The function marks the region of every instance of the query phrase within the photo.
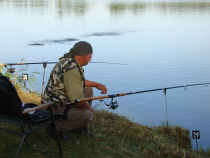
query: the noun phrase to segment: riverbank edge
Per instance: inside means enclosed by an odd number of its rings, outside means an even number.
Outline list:
[[[169,127],[161,126],[152,128],[135,123],[124,117],[105,110],[95,111],[95,116],[93,122],[89,128],[94,134],[94,138],[90,138],[84,135],[80,136],[74,134],[68,133],[69,140],[62,142],[65,157],[68,158],[72,157],[79,158],[89,157],[110,158],[120,157],[125,158],[129,157],[138,158],[205,158],[210,157],[210,150],[208,151],[201,150],[198,152],[193,151],[191,145],[190,132],[187,130],[178,126],[174,127]],[[31,146],[25,146],[21,155],[24,158],[45,158],[52,157],[58,158],[58,156],[55,143],[47,136],[44,129],[39,133],[31,136],[30,140]],[[2,142],[0,146],[0,153],[4,158],[11,157],[15,152],[15,147],[18,143],[18,138],[7,133],[1,133],[0,136]],[[38,104],[40,103],[40,96],[35,93],[29,93],[18,88],[17,88],[19,96],[24,103],[32,102]],[[39,151],[33,149],[39,149]]]

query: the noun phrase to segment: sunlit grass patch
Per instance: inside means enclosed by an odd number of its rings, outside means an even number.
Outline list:
[[[39,103],[40,105],[41,99],[41,98],[39,94],[38,93],[25,91],[18,87],[16,87],[19,97],[21,98],[22,102],[27,103],[33,103],[38,105]]]

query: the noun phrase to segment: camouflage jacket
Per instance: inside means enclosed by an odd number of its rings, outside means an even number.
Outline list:
[[[42,98],[42,102],[45,103],[50,101],[54,103],[55,106],[62,106],[68,104],[72,103],[71,102],[65,92],[64,81],[64,73],[76,67],[78,67],[80,71],[81,77],[84,83],[85,79],[83,73],[75,59],[72,57],[68,58],[61,58],[59,61],[55,66],[52,71],[48,82],[43,95]],[[85,87],[85,85],[82,86]]]

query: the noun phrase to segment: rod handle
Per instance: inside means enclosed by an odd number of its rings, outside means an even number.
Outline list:
[[[29,113],[30,112],[36,111],[42,109],[44,109],[52,105],[52,103],[45,103],[47,104],[42,104],[37,106],[33,108],[28,108],[24,109],[22,113],[25,114]]]

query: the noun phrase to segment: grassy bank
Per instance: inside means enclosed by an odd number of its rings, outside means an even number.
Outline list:
[[[190,135],[189,131],[179,127],[159,127],[151,128],[132,122],[126,118],[106,111],[96,111],[93,122],[90,126],[90,130],[95,134],[95,138],[89,138],[84,135],[79,137],[74,134],[67,134],[70,138],[67,140],[62,142],[65,158],[126,158],[130,157],[135,158],[205,158],[210,157],[210,153],[204,152],[195,153],[191,148]],[[25,145],[21,154],[21,158],[58,158],[57,148],[54,141],[48,137],[44,130],[34,134],[29,138],[31,145]],[[0,158],[8,158],[13,157],[14,154],[20,139],[9,134],[1,132],[0,137],[1,141],[0,146]],[[22,100],[28,101],[30,94],[24,93],[19,91]],[[31,101],[38,103],[41,99],[35,95]],[[15,127],[10,127],[6,124],[3,125],[13,129]]]

